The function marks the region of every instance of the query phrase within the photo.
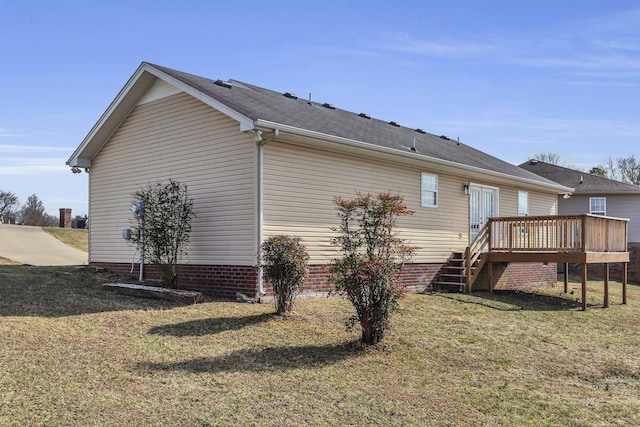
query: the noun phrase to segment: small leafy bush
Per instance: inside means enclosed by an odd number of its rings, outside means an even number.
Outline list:
[[[263,280],[271,283],[275,296],[276,313],[282,315],[288,315],[292,312],[295,299],[308,275],[308,262],[309,256],[304,245],[298,236],[277,235],[270,238],[263,242],[261,246],[261,260]]]
[[[182,256],[187,254],[187,246],[190,240],[191,223],[195,215],[193,211],[193,200],[189,197],[186,184],[171,179],[166,183],[149,183],[144,187],[133,193],[133,202],[140,201],[145,202],[141,221],[132,223],[132,240],[137,246],[138,251],[144,249],[146,259],[156,267],[161,277],[161,282],[163,286],[171,288],[177,287],[178,278],[177,273],[177,266]]]
[[[394,231],[398,217],[413,214],[403,203],[402,197],[383,193],[376,195],[358,193],[354,200],[346,200],[340,197],[335,198],[341,225],[333,230],[339,233],[333,240],[333,244],[340,249],[342,256],[334,259],[327,268],[330,273],[329,281],[335,284],[336,291],[344,293],[356,309],[356,313],[347,324],[353,325],[359,323],[362,329],[361,342],[366,345],[376,344],[383,339],[385,330],[389,328],[389,318],[406,292],[399,279],[402,266],[416,248],[408,246]]]

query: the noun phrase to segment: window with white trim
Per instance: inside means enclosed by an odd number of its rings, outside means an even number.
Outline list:
[[[528,216],[529,213],[528,192],[519,190],[518,193],[518,216]]]
[[[606,216],[606,198],[604,197],[592,197],[589,199],[590,203],[590,214]]]
[[[421,173],[421,207],[438,207],[438,179],[437,175],[426,173]]]

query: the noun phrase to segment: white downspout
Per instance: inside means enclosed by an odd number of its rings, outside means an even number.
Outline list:
[[[263,240],[264,218],[264,145],[278,137],[279,133],[279,129],[274,129],[273,133],[268,139],[262,139],[262,132],[259,130],[255,130],[256,141],[258,144],[258,196],[257,207],[258,213],[257,228],[258,250],[258,292],[259,296],[265,296],[266,292],[264,291],[262,274],[261,259],[261,245]]]

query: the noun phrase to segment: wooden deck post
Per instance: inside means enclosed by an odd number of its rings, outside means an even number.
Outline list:
[[[622,296],[623,300],[622,304],[627,304],[627,289],[628,269],[628,265],[625,261],[625,263],[623,263],[623,267],[622,288]]]
[[[582,310],[586,312],[587,306],[587,266],[586,262],[581,264],[582,268]]]
[[[604,304],[603,302],[604,308],[608,308],[609,306],[609,265],[608,263],[604,263]]]
[[[471,293],[471,289],[472,285],[471,280],[471,271],[472,273],[471,264],[471,258],[470,247],[465,248],[465,257],[464,255],[465,261],[464,265],[465,269],[466,291],[466,293]]]
[[[493,293],[493,264],[494,263],[490,262],[488,264],[488,274],[489,278],[490,292]]]
[[[569,263],[564,263],[564,293],[567,294],[568,292],[568,283],[569,267]]]

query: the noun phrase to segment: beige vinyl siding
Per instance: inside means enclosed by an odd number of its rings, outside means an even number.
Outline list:
[[[628,230],[628,242],[640,242],[640,195],[577,195],[573,194],[569,199],[562,199],[559,203],[561,215],[572,215],[589,213],[589,197],[606,197],[606,216],[629,219]]]
[[[557,204],[558,196],[554,193],[542,193],[529,190],[529,216],[540,216],[557,215]]]
[[[556,215],[557,209],[557,195],[554,193],[547,193],[514,187],[502,185],[499,189],[498,201],[499,205],[499,216],[518,216],[518,190],[525,191],[529,194],[529,216],[539,216]],[[489,183],[482,183],[488,185],[492,185]]]
[[[499,191],[499,216],[505,217],[518,216],[518,190],[524,191],[528,192],[528,197],[529,209],[528,216],[542,216],[555,215],[557,212],[557,195],[554,193],[545,193],[517,187],[505,186],[500,186]]]
[[[193,200],[196,217],[193,222],[191,241],[186,262],[192,263],[253,265],[255,258],[255,181],[256,149],[252,137],[240,132],[238,123],[188,95],[180,93],[137,106],[92,162],[90,186],[90,253],[92,262],[131,262],[134,250],[121,236],[122,229],[130,227],[132,219],[131,205],[133,193],[150,182],[165,181],[171,178],[185,183]]]
[[[311,256],[311,263],[325,263],[337,254],[329,242],[335,234],[329,228],[339,226],[339,221],[333,200],[335,195],[353,199],[356,192],[371,193],[388,192],[402,195],[409,209],[416,211],[413,216],[401,218],[398,231],[410,244],[421,247],[413,258],[413,262],[442,262],[450,255],[451,251],[464,249],[468,241],[468,203],[463,191],[465,180],[459,177],[438,173],[438,208],[421,207],[421,172],[435,173],[429,170],[396,165],[388,163],[278,142],[271,142],[265,146],[264,191],[264,237],[280,234],[290,234],[302,237]]]

